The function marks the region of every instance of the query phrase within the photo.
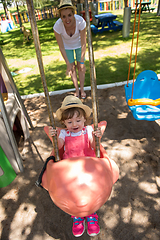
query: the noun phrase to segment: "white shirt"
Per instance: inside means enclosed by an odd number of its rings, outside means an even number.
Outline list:
[[[76,22],[76,27],[74,35],[71,37],[67,34],[63,23],[61,18],[59,18],[56,22],[53,27],[54,32],[55,31],[62,36],[63,44],[64,44],[64,48],[70,50],[76,49],[81,47],[81,42],[80,31],[82,31],[86,26],[86,22],[81,16],[74,14],[74,15]]]
[[[93,130],[92,126],[88,125],[87,127],[86,125],[87,135],[88,133],[88,138],[89,140],[93,138],[92,134]],[[60,132],[59,137],[60,138],[64,140],[65,142],[65,138],[67,135],[67,130],[66,129],[62,129]],[[70,135],[74,137],[76,136],[80,136],[82,134],[82,130],[76,133],[70,132]]]

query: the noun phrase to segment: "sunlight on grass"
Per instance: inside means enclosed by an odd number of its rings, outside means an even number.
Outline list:
[[[113,65],[111,65],[110,68],[111,71],[116,71],[116,67]]]

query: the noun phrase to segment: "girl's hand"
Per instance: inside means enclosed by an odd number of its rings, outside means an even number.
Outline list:
[[[57,134],[57,130],[56,129],[52,129],[54,128],[50,126],[49,129],[49,136],[52,137],[56,135]]]
[[[102,136],[102,132],[100,127],[98,127],[96,131],[93,131],[93,135],[99,138],[103,137]]]

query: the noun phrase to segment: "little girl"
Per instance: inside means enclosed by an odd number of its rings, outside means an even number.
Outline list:
[[[57,117],[67,128],[61,130],[58,138],[58,148],[60,149],[64,147],[63,159],[68,158],[83,156],[91,156],[95,157],[95,152],[94,150],[95,146],[95,142],[94,138],[96,135],[99,139],[103,136],[100,127],[95,132],[91,126],[84,126],[87,120],[91,114],[91,110],[88,106],[83,104],[80,99],[72,95],[69,95],[63,100],[62,105],[56,112]],[[98,224],[98,214],[94,213],[86,217],[87,223],[87,232],[89,236],[95,236],[100,232],[100,228]],[[77,237],[81,236],[85,230],[85,217],[78,217],[72,216],[73,220],[73,224],[72,231],[74,236]],[[50,126],[49,135],[51,136],[55,136],[57,131]]]

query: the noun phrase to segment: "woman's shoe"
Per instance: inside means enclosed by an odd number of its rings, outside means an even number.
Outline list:
[[[85,93],[81,94],[81,98],[84,99],[86,98],[86,93],[84,92]]]
[[[79,93],[78,95],[75,91],[74,96],[78,98],[79,98]]]

